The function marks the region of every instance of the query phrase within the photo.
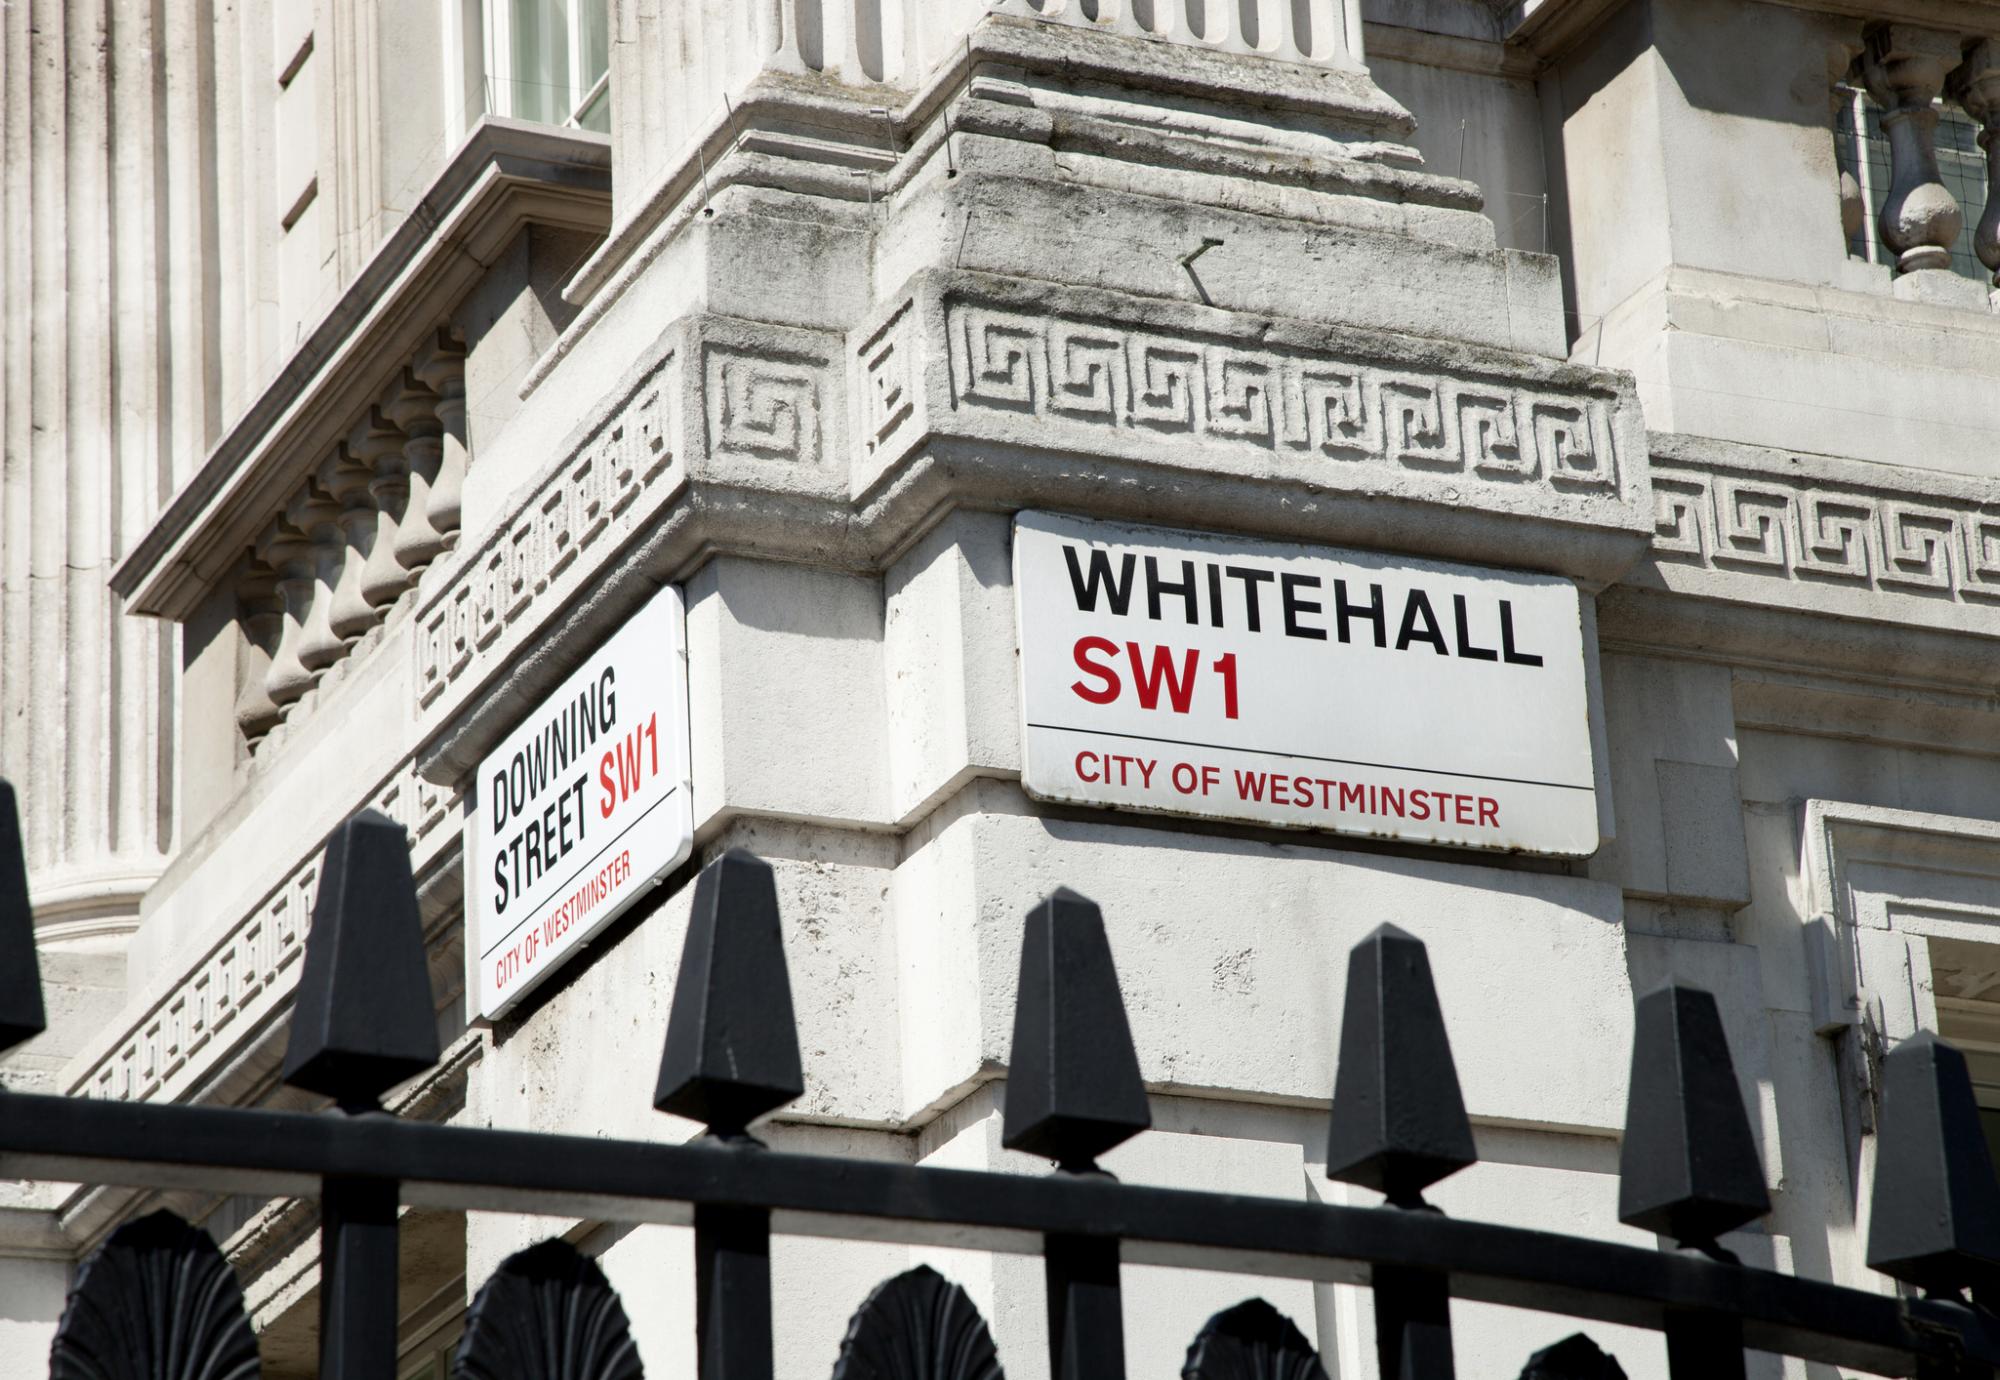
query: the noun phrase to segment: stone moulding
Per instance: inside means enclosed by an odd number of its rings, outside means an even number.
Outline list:
[[[1907,469],[1658,434],[1651,445],[1656,528],[1652,560],[1634,574],[1633,583],[1711,598],[1995,636],[2000,634],[2000,483],[1946,473]]]

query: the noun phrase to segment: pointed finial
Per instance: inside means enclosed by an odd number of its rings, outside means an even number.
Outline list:
[[[1621,1149],[1619,1215],[1622,1223],[1671,1237],[1684,1246],[1713,1250],[1717,1237],[1769,1212],[1770,1201],[1715,999],[1707,990],[1671,981],[1639,998],[1636,1009],[1626,1125]]]
[[[1963,1054],[1927,1032],[1901,1042],[1882,1062],[1882,1092],[1868,1251],[1869,1267],[1930,1292],[1952,1292],[1969,1285],[1990,1287],[2000,1280],[2000,1193]]]
[[[802,1095],[803,1077],[772,867],[746,850],[731,849],[699,874],[670,1015],[654,1105],[661,1110],[705,1122],[712,1134],[726,1138],[740,1137],[751,1120]]]
[[[46,1027],[24,851],[14,790],[9,782],[0,778],[0,1053],[41,1034]]]
[[[1423,1188],[1475,1162],[1476,1154],[1424,943],[1393,925],[1381,925],[1351,950],[1328,1150],[1327,1177],[1375,1189],[1399,1206],[1419,1205]]]
[[[1061,887],[1027,914],[1003,1113],[1003,1146],[1054,1159],[1062,1169],[1087,1170],[1098,1156],[1151,1126],[1150,1112],[1100,910],[1094,902]]]
[[[287,1085],[327,1095],[348,1111],[372,1108],[389,1088],[432,1067],[439,1056],[436,1015],[405,830],[383,814],[366,808],[337,827],[327,842],[281,1078]]]

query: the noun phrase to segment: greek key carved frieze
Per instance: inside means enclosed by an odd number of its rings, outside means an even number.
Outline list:
[[[822,395],[828,360],[710,342],[704,344],[704,394],[709,454],[811,464],[820,460]]]
[[[618,408],[580,444],[562,468],[516,509],[455,573],[444,591],[422,613],[417,635],[417,696],[420,707],[429,705],[554,582],[568,573],[582,555],[623,534],[630,526],[633,505],[642,492],[658,484],[673,466],[678,369],[672,354],[651,371]],[[801,434],[794,425],[788,434],[764,381],[741,377],[733,382],[747,415],[727,423],[780,444],[787,433],[796,445]],[[727,373],[727,362],[711,360],[711,365]]]
[[[1653,480],[1656,526],[1653,554],[1663,563],[1942,597],[1957,601],[2000,601],[2000,509],[1992,504],[1842,485],[1816,477],[1734,473],[1720,468],[1708,469],[1655,456]]]
[[[1498,484],[1545,484],[1571,491],[1617,491],[1620,477],[1610,397],[1561,395],[1500,381],[1438,376],[1293,348],[1029,313],[984,303],[953,300],[946,307],[952,402],[957,408],[1013,412],[1078,426],[1250,446],[1283,454],[1463,475]]]

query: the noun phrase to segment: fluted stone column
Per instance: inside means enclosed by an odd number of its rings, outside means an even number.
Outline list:
[[[1969,116],[1981,123],[1979,142],[1986,156],[1987,192],[1984,212],[1973,234],[1973,247],[1982,264],[1993,274],[1993,283],[2000,288],[2000,40],[1987,38],[1973,45],[1950,79],[1950,92]]]
[[[1960,42],[1956,35],[1899,23],[1871,24],[1857,66],[1872,98],[1883,108],[1882,123],[1890,144],[1891,183],[1877,219],[1882,241],[1897,253],[1899,272],[1949,269],[1951,250],[1963,225],[1963,212],[1940,178],[1934,139],[1939,116],[1935,104],[1947,74],[1959,61]]]
[[[185,468],[173,447],[168,214],[157,193],[169,159],[168,139],[154,134],[170,118],[166,6],[117,5],[108,0],[14,0],[0,8],[0,449],[7,459],[0,471],[0,773],[14,783],[21,802],[31,894],[45,942],[102,942],[136,923],[139,902],[173,844],[175,628],[126,616],[108,587],[109,572],[145,529]],[[29,1065],[59,1057],[70,1036],[53,1033],[24,1055]]]

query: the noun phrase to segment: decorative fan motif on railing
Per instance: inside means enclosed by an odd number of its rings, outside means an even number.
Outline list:
[[[208,1234],[163,1209],[122,1226],[85,1260],[77,1275],[51,1348],[50,1380],[257,1380],[261,1366],[256,1339],[245,1314],[243,1293],[234,1271]]]
[[[831,1380],[1004,1380],[995,1345],[983,1317],[963,1289],[928,1266],[919,1266],[883,1282],[863,1301],[850,1322]]]
[[[643,1367],[620,1299],[597,1263],[562,1240],[546,1240],[508,1257],[481,1288],[468,1313],[466,1329],[454,1359],[453,1380],[643,1380]]]
[[[1252,1298],[1210,1317],[1191,1344],[1182,1371],[1183,1380],[1329,1380],[1313,1345],[1287,1317],[1261,1298]]]
[[[1603,1351],[1585,1334],[1577,1333],[1531,1356],[1519,1380],[1627,1380],[1626,1374],[1614,1358]]]

